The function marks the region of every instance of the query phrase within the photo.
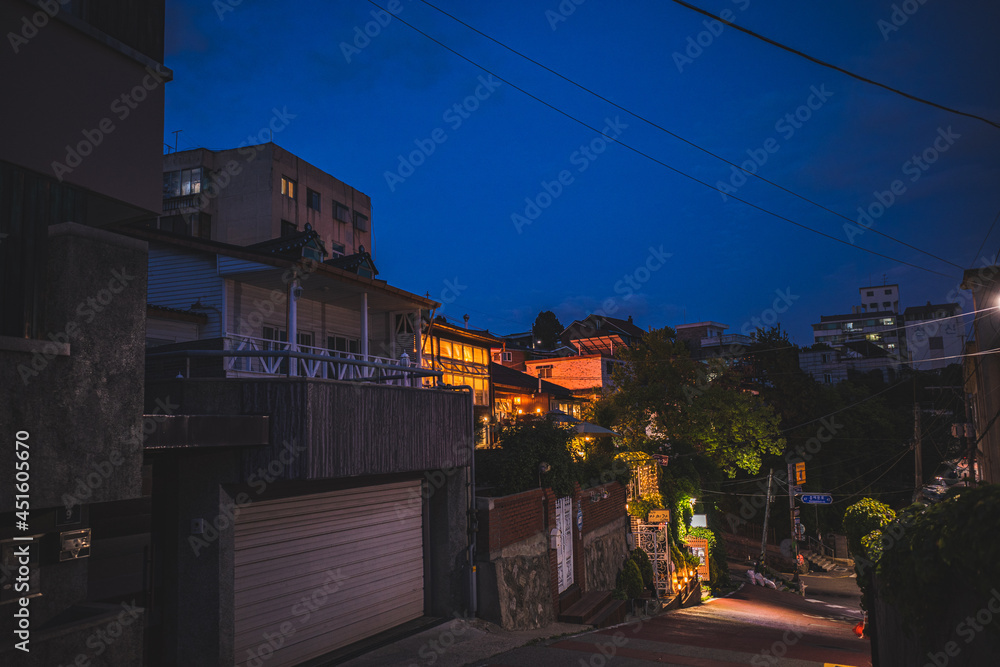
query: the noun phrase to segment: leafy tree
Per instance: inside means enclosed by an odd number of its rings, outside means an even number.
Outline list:
[[[542,348],[549,349],[553,348],[558,344],[560,335],[564,329],[563,325],[559,321],[556,315],[551,311],[542,311],[537,316],[532,326],[532,333],[536,342],[539,341]]]
[[[508,426],[502,430],[499,437],[500,449],[477,451],[477,472],[485,481],[492,482],[496,487],[498,495],[508,495],[539,487],[539,479],[544,487],[551,487],[560,497],[571,494],[581,472],[570,450],[570,446],[574,432],[545,420],[531,420]],[[546,463],[550,468],[547,472],[539,473],[540,463]]]

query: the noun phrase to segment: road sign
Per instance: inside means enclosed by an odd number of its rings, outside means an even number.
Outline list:
[[[800,461],[795,464],[795,481],[796,485],[801,485],[806,482],[805,463]]]
[[[810,504],[831,504],[833,501],[831,494],[803,494],[800,498],[803,503]]]

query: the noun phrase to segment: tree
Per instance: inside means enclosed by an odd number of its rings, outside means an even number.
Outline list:
[[[564,329],[563,325],[559,321],[556,315],[551,311],[543,311],[538,314],[532,328],[532,334],[536,343],[540,342],[541,347],[547,349],[553,348],[558,344],[560,335]]]

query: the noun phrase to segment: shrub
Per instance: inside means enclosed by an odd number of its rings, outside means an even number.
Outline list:
[[[643,589],[642,576],[636,563],[630,556],[625,561],[616,581],[616,589],[622,590],[629,599],[634,599],[639,597]]]
[[[648,556],[644,550],[640,548],[636,548],[631,552],[630,557],[635,562],[639,569],[644,587],[652,584],[653,580],[653,566]]]

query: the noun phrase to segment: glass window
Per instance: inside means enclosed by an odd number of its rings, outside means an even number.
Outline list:
[[[463,360],[468,363],[474,363],[474,347],[467,345],[463,345]]]
[[[180,171],[173,171],[163,173],[163,195],[165,198],[170,197],[176,197],[180,195]]]
[[[334,218],[345,223],[350,222],[350,209],[346,206],[335,200],[333,202],[333,208]]]
[[[887,289],[883,291],[885,295],[890,295],[892,294],[892,290]]]
[[[314,210],[318,212],[321,210],[320,195],[319,193],[313,190],[307,188],[307,207]]]
[[[296,182],[283,175],[281,178],[281,194],[292,199],[296,199],[296,192],[297,186]]]
[[[354,225],[358,230],[363,231],[368,231],[368,222],[369,220],[367,216],[356,211],[355,210],[354,219]]]
[[[485,349],[476,347],[478,348],[474,348],[474,362],[480,364],[485,364]]]
[[[453,352],[452,345],[451,341],[441,339],[439,340],[440,352],[440,357],[449,359],[453,358]]]

